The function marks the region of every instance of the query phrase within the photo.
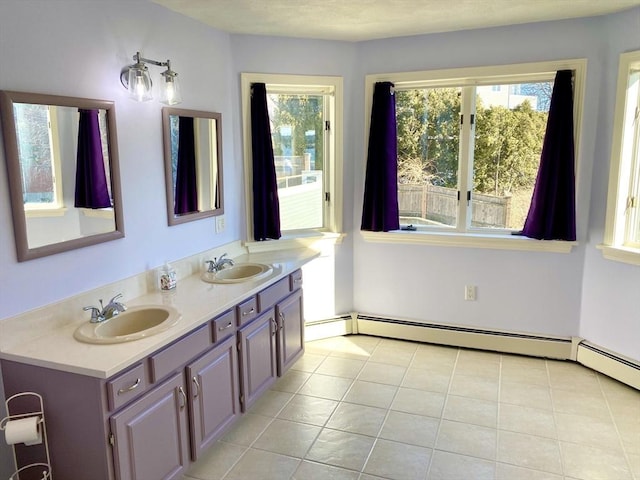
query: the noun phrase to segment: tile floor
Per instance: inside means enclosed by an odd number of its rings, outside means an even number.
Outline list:
[[[307,343],[306,354],[186,474],[183,480],[371,480],[382,479],[405,480],[640,480],[640,392],[572,362],[555,361],[362,336],[344,336]]]

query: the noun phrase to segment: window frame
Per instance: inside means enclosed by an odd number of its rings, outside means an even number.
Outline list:
[[[634,129],[631,152],[627,155],[623,148],[623,144],[627,139],[625,135],[625,129],[629,99],[628,90],[629,80],[632,70],[640,70],[640,49],[620,54],[619,61],[613,129],[605,228],[603,243],[597,246],[601,250],[604,258],[634,265],[640,265],[640,247],[629,243],[630,229],[639,227],[636,222],[640,222],[640,209],[636,206],[636,212],[627,215],[627,200],[631,194],[636,193],[636,205],[640,200],[640,126],[637,120]],[[640,108],[640,91],[638,91],[634,100]]]
[[[318,76],[256,73],[241,73],[241,90],[243,133],[245,204],[245,215],[247,238],[244,244],[251,252],[275,250],[312,245],[319,240],[329,239],[339,244],[343,236],[343,220],[342,216],[343,194],[343,78],[338,76]],[[309,93],[326,94],[331,92],[334,100],[330,118],[330,128],[329,135],[325,135],[325,157],[324,172],[325,192],[329,192],[329,201],[324,200],[323,211],[324,227],[319,229],[306,229],[286,231],[278,241],[262,242],[253,241],[252,163],[250,104],[250,91],[252,83],[266,83],[268,93]]]
[[[414,88],[460,87],[464,94],[466,87],[505,84],[519,82],[548,81],[549,76],[559,70],[574,70],[574,132],[576,175],[576,191],[578,186],[580,138],[587,59],[569,59],[564,60],[504,65],[409,72],[375,74],[367,75],[365,79],[365,146],[368,142],[373,90],[375,83],[386,81],[396,84],[397,88]],[[547,240],[542,241],[525,237],[512,235],[510,231],[484,228],[470,228],[462,232],[456,228],[423,227],[413,231],[371,232],[361,230],[361,235],[366,241],[380,243],[424,244],[509,250],[542,251],[564,253],[569,253],[578,242]],[[459,180],[464,176],[468,179],[471,174],[468,161],[459,164]],[[460,111],[467,118],[471,112]],[[466,225],[466,217],[458,220]]]

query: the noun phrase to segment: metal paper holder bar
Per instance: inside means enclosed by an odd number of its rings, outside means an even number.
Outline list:
[[[39,480],[52,480],[50,456],[47,438],[42,396],[34,392],[23,392],[14,395],[8,398],[5,403],[6,409],[8,416],[0,420],[0,430],[4,430],[7,423],[12,420],[37,416],[39,417],[38,422],[42,431],[42,444],[44,444],[46,457],[46,462],[37,462],[18,468],[15,450],[15,446],[13,446],[14,459],[14,463],[18,469],[10,476],[8,480],[20,480],[20,474],[32,469],[38,468],[42,468],[42,476]],[[39,410],[22,414],[11,414],[11,410],[10,406],[12,401],[25,396],[32,396],[37,398],[40,407]]]

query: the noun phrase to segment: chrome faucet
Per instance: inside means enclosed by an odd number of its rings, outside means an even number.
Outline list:
[[[208,260],[204,263],[208,265],[207,272],[213,273],[218,272],[223,269],[225,265],[233,266],[234,262],[229,258],[224,258],[228,255],[225,253],[218,258],[214,257],[214,260]]]
[[[83,307],[83,311],[91,311],[91,316],[90,323],[99,323],[112,318],[113,317],[126,310],[126,306],[117,300],[122,297],[122,294],[116,294],[104,307],[102,299],[99,298],[100,308],[89,306]]]

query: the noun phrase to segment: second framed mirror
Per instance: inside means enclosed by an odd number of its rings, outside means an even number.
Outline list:
[[[222,161],[222,129],[220,113],[172,108],[163,108],[162,113],[168,225],[175,225],[207,217],[224,214],[223,198]]]

